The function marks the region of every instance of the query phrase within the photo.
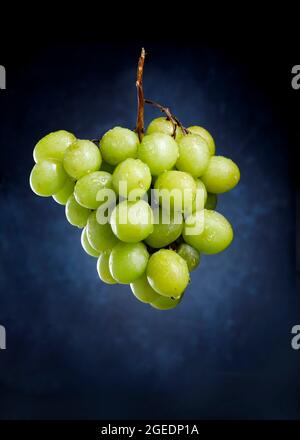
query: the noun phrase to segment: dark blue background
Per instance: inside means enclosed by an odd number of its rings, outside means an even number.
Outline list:
[[[137,301],[126,286],[108,286],[101,283],[96,272],[96,260],[84,254],[80,244],[80,231],[67,223],[63,208],[52,200],[35,196],[29,188],[28,179],[33,164],[32,151],[37,140],[50,131],[64,129],[72,131],[80,138],[94,138],[116,125],[134,128],[136,113],[135,72],[140,45],[131,44],[120,46],[87,42],[80,44],[42,44],[7,71],[7,90],[0,93],[1,120],[0,133],[2,176],[0,198],[1,239],[0,244],[0,323],[7,328],[7,351],[0,351],[0,418],[300,418],[299,379],[300,352],[293,351],[290,345],[292,325],[299,323],[299,298],[296,293],[294,196],[291,161],[292,153],[287,113],[277,89],[271,90],[266,77],[260,77],[254,59],[215,47],[148,44],[144,80],[146,96],[170,106],[185,125],[204,125],[214,135],[218,153],[231,157],[241,168],[241,182],[237,188],[220,198],[218,210],[230,220],[235,230],[235,239],[231,247],[220,255],[204,257],[180,306],[172,311],[157,311]],[[160,114],[147,107],[146,122]],[[283,75],[277,87],[290,88]]]

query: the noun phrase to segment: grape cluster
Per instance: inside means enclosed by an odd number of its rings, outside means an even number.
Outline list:
[[[116,127],[105,133],[99,143],[88,140],[79,140],[72,134],[63,130],[51,133],[40,140],[35,147],[33,155],[36,162],[30,176],[31,189],[39,196],[52,196],[56,202],[65,206],[66,217],[70,224],[82,229],[81,244],[86,253],[97,259],[97,272],[103,282],[109,284],[129,284],[132,292],[138,300],[162,310],[174,308],[181,300],[189,282],[191,272],[199,265],[201,254],[215,254],[227,248],[233,239],[233,230],[226,218],[215,210],[218,194],[226,192],[236,186],[240,178],[239,167],[230,159],[215,155],[215,143],[209,132],[200,126],[192,126],[186,129],[176,126],[166,117],[153,119],[141,141],[135,132],[125,128]],[[113,194],[115,203],[107,202],[107,194]],[[156,190],[156,195],[152,204],[151,190]],[[164,212],[168,210],[168,222],[164,221]],[[105,212],[107,221],[102,221]]]

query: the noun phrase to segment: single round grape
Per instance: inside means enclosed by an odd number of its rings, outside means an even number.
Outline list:
[[[79,228],[83,228],[86,226],[88,218],[91,212],[90,210],[85,208],[78,204],[74,196],[74,194],[72,194],[68,199],[65,207],[65,211],[66,217],[70,224]]]
[[[116,192],[122,197],[127,198],[131,191],[135,191],[134,192],[135,197],[140,197],[147,192],[150,187],[152,178],[149,167],[139,159],[128,158],[124,161],[118,164],[114,171],[112,180],[113,186]]]
[[[104,251],[99,257],[97,263],[97,270],[99,277],[104,283],[109,284],[117,284],[116,280],[112,277],[109,267],[109,265],[110,251]]]
[[[208,165],[210,157],[210,152],[208,146],[206,142],[201,136],[194,134],[188,134],[183,136],[177,141],[179,149],[179,156],[176,165],[176,169],[190,173],[194,177],[200,177],[205,171]]]
[[[90,244],[88,240],[86,231],[86,227],[82,230],[81,237],[81,244],[85,252],[89,255],[95,257],[99,258],[100,253],[93,248]]]
[[[88,140],[78,140],[68,147],[65,153],[63,161],[64,167],[67,173],[76,180],[91,172],[99,170],[101,165],[102,160],[100,152],[98,147],[92,142]]]
[[[87,237],[89,242],[91,246],[99,252],[103,252],[107,250],[111,250],[113,247],[119,243],[118,239],[114,234],[109,223],[102,224],[98,223],[97,219],[97,215],[94,210],[89,216],[87,223]]]
[[[199,265],[200,261],[200,255],[198,251],[191,246],[185,243],[183,243],[179,245],[177,252],[186,262],[188,266],[188,268],[190,272],[192,271]]]
[[[196,182],[189,173],[173,170],[171,171],[166,171],[159,176],[155,183],[154,188],[159,191],[158,197],[161,205],[164,209],[187,210],[191,213],[196,194]]]
[[[146,269],[149,256],[146,246],[142,242],[138,243],[120,243],[114,247],[110,255],[109,262],[109,268],[112,275],[115,280],[122,284],[129,284],[133,282],[137,279],[144,273]]]
[[[175,308],[181,301],[181,297],[176,299],[160,295],[159,295],[157,299],[156,299],[152,302],[149,304],[154,308],[160,310],[167,310]]]
[[[175,252],[171,250],[161,249],[150,256],[147,268],[147,275],[148,281],[152,288],[159,294],[164,296],[177,298],[181,296],[188,284],[189,280],[189,273],[187,264],[184,259]]]
[[[30,184],[31,188],[37,195],[45,197],[50,196],[60,191],[66,182],[67,176],[61,163],[59,162],[45,160],[35,164],[31,172],[30,177]]]
[[[210,155],[214,155],[215,153],[215,143],[213,138],[209,132],[204,128],[200,126],[190,126],[192,127],[188,127],[188,131],[194,134],[200,135],[207,143],[208,147],[209,147]]]
[[[97,195],[99,191],[105,188],[108,189],[112,189],[112,174],[102,171],[95,171],[84,176],[79,179],[76,183],[74,191],[74,195],[77,201],[80,205],[89,209],[96,209],[103,202],[97,201]]]
[[[116,165],[128,158],[136,158],[139,141],[138,137],[136,133],[128,129],[120,127],[114,127],[114,128],[105,133],[101,140],[100,145],[101,151],[104,159],[108,164],[112,165]]]
[[[115,168],[113,165],[111,165],[104,161],[103,160],[101,166],[100,170],[103,171],[107,172],[111,174],[112,174]]]
[[[132,283],[131,282],[130,287],[135,297],[142,302],[146,303],[150,303],[154,301],[160,297],[160,295],[152,289],[147,279],[146,273],[144,273],[144,274]]]
[[[153,119],[148,126],[146,133],[148,135],[152,134],[153,133],[163,133],[172,136],[174,132],[174,128],[172,122],[165,117],[159,117],[154,119]],[[177,131],[178,133],[178,127],[176,127],[175,136]]]
[[[205,205],[205,209],[211,210],[215,210],[215,209],[217,205],[218,198],[216,194],[208,193],[207,194],[207,199]]]
[[[114,209],[111,215],[110,221],[113,232],[120,240],[129,243],[136,243],[145,239],[153,230],[153,214],[151,208],[148,203],[143,200],[139,200],[135,202],[130,202],[126,200],[118,204]]]
[[[202,180],[206,187],[208,192],[218,194],[226,192],[234,188],[238,183],[240,179],[240,172],[238,166],[230,159],[226,158],[222,156],[212,156],[210,160],[207,168],[205,172],[202,177]]]
[[[63,187],[56,193],[52,196],[54,200],[58,203],[62,205],[66,205],[68,199],[73,192],[75,183],[75,181],[69,177],[67,177],[66,181]]]
[[[204,222],[202,230],[199,234],[190,234],[190,227],[196,219],[199,212],[193,213],[187,220],[183,232],[184,240],[200,252],[206,254],[213,254],[218,253],[224,250],[229,246],[233,239],[233,231],[231,226],[227,219],[222,215],[215,211],[204,209],[202,213],[204,216]]]
[[[59,130],[51,133],[42,138],[36,145],[33,152],[33,156],[36,163],[46,159],[51,160],[62,161],[66,150],[72,143],[76,141],[76,137],[71,133],[64,130]]]
[[[148,245],[153,248],[160,248],[164,247],[173,242],[181,235],[183,228],[183,218],[180,212],[176,213],[168,211],[163,211],[160,209],[154,212],[154,217],[157,221],[154,222],[154,227],[153,232],[144,240]]]
[[[163,171],[170,170],[174,166],[178,158],[178,148],[177,144],[173,138],[163,133],[153,133],[144,137],[138,149],[138,158],[148,165],[150,169],[152,175],[160,175]]]

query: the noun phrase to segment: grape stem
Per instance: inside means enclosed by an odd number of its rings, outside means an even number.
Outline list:
[[[173,126],[173,132],[172,136],[175,138],[176,134],[176,130],[178,126],[182,131],[184,135],[188,134],[188,130],[184,127],[175,115],[173,115],[169,107],[162,106],[162,105],[152,100],[146,99],[143,101],[147,104],[151,105],[156,108],[158,108],[161,112],[165,114],[168,120],[170,120]]]
[[[136,127],[135,131],[137,132],[140,142],[142,140],[144,132],[144,107],[145,99],[144,101],[143,82],[143,74],[145,58],[146,54],[144,48],[141,49],[141,54],[138,62],[137,73],[136,87],[137,89],[137,99],[138,105],[137,118]]]

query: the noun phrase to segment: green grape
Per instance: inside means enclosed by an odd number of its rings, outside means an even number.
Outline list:
[[[87,223],[87,237],[89,242],[91,246],[99,252],[103,252],[107,250],[111,250],[114,246],[118,244],[119,242],[118,238],[113,234],[111,227],[109,223],[102,224],[98,223],[97,219],[97,215],[94,210],[89,216]]]
[[[142,302],[146,303],[150,303],[154,301],[160,297],[160,295],[153,290],[148,281],[145,273],[143,275],[130,284],[130,287],[135,297]]]
[[[210,160],[207,168],[205,172],[202,177],[202,180],[206,187],[208,192],[218,194],[226,192],[234,188],[238,183],[240,179],[240,172],[238,166],[230,159],[226,158],[222,156],[212,156]]]
[[[192,271],[199,265],[200,261],[200,255],[198,251],[191,246],[185,243],[183,243],[179,245],[177,252],[186,262],[188,266],[188,268],[190,272]]]
[[[30,177],[30,184],[31,188],[37,195],[45,197],[50,196],[60,191],[66,182],[67,176],[61,163],[59,162],[45,160],[35,164],[31,172]]]
[[[173,170],[171,171],[166,171],[159,176],[155,183],[154,188],[159,191],[158,198],[163,209],[186,210],[190,213],[196,196],[196,182],[189,173]]]
[[[172,297],[176,298],[180,297],[188,285],[189,279],[189,273],[187,264],[184,259],[175,252],[171,250],[161,249],[150,256],[147,268],[147,276],[149,283],[154,290],[161,295],[168,297]]]
[[[108,164],[112,165],[116,165],[128,158],[136,158],[139,141],[138,137],[136,133],[128,129],[120,127],[114,127],[114,128],[105,133],[101,140],[100,145],[101,151],[104,159]]]
[[[163,171],[170,170],[174,166],[178,158],[178,148],[177,144],[173,138],[163,133],[153,133],[144,137],[138,149],[138,158],[148,165],[150,169],[152,175],[160,175]]]
[[[146,269],[149,256],[146,246],[142,243],[120,243],[114,247],[110,255],[109,262],[109,268],[112,275],[115,280],[122,284],[128,284],[132,283],[137,279],[144,273]]]
[[[51,133],[42,138],[36,145],[33,152],[33,156],[36,163],[46,159],[51,160],[62,161],[64,156],[65,151],[72,143],[76,141],[76,137],[71,133],[64,130],[59,130]]]
[[[113,186],[116,192],[122,197],[127,198],[130,193],[136,197],[140,197],[147,192],[150,187],[152,178],[149,167],[139,159],[128,158],[124,161],[118,164],[114,171],[112,180]]]
[[[115,167],[112,165],[111,165],[104,161],[103,160],[101,166],[100,170],[103,171],[107,172],[111,174],[113,173]]]
[[[116,280],[112,277],[109,267],[109,265],[110,251],[104,251],[99,257],[97,263],[97,270],[99,277],[104,283],[109,284],[116,284]]]
[[[205,186],[201,180],[199,179],[195,179],[196,185],[196,196],[192,204],[192,212],[186,211],[186,214],[190,214],[193,212],[198,211],[203,209],[207,200],[207,191]]]
[[[81,237],[81,244],[85,252],[89,255],[98,258],[100,253],[93,248],[90,244],[87,237],[86,227],[82,230]]]
[[[120,203],[114,208],[110,219],[111,227],[115,235],[122,241],[129,243],[136,243],[145,239],[153,230],[153,213],[148,203],[143,200],[139,200],[135,202],[126,201]]]
[[[76,182],[69,177],[67,177],[66,181],[63,187],[56,193],[52,196],[54,200],[58,203],[62,205],[66,205],[68,199],[73,192],[75,183]]]
[[[210,157],[210,152],[208,146],[206,142],[201,136],[194,134],[188,134],[183,136],[177,141],[179,149],[179,156],[176,165],[176,169],[190,173],[194,177],[200,177],[205,171],[208,165]]]
[[[101,165],[102,160],[100,152],[98,147],[92,142],[88,140],[78,140],[68,147],[65,153],[63,161],[64,167],[67,173],[76,180],[91,172],[99,170]]]
[[[207,194],[207,199],[205,205],[205,209],[211,210],[215,210],[215,209],[217,205],[218,198],[216,194],[208,193]]]
[[[192,133],[193,134],[199,135],[206,141],[209,148],[210,154],[210,155],[214,155],[215,153],[215,143],[213,138],[209,132],[204,128],[199,126],[190,126],[192,127],[188,127],[188,131]]]
[[[183,232],[183,236],[185,241],[199,251],[205,254],[213,254],[218,253],[224,250],[229,246],[233,239],[233,231],[231,225],[223,215],[215,211],[204,209],[203,211],[192,214],[186,221]],[[199,229],[199,233],[191,233],[192,227],[197,221],[197,216],[203,215],[203,225]]]
[[[65,207],[65,211],[66,217],[70,224],[79,228],[83,228],[86,226],[88,218],[91,212],[90,210],[85,208],[78,204],[74,196],[74,194],[72,194],[68,199]]]
[[[152,301],[150,305],[154,308],[160,310],[167,310],[175,308],[181,301],[181,297],[176,299],[160,295],[159,294],[158,298],[153,301]]]
[[[97,200],[97,195],[99,191],[105,188],[108,189],[112,189],[112,175],[106,172],[102,171],[95,171],[84,176],[79,179],[76,183],[74,191],[74,195],[77,201],[80,205],[89,209],[96,209],[100,206],[101,202]]]
[[[155,219],[153,232],[144,240],[150,247],[155,248],[160,248],[164,247],[173,242],[181,235],[183,228],[183,218],[181,213],[179,212],[176,213],[168,211],[163,211],[160,209],[154,210],[154,219]]]
[[[172,136],[174,132],[174,128],[172,122],[165,117],[159,117],[154,119],[153,119],[148,126],[146,133],[148,135],[149,135],[153,133],[163,133]],[[176,128],[175,135],[178,131],[178,127],[177,126]]]

